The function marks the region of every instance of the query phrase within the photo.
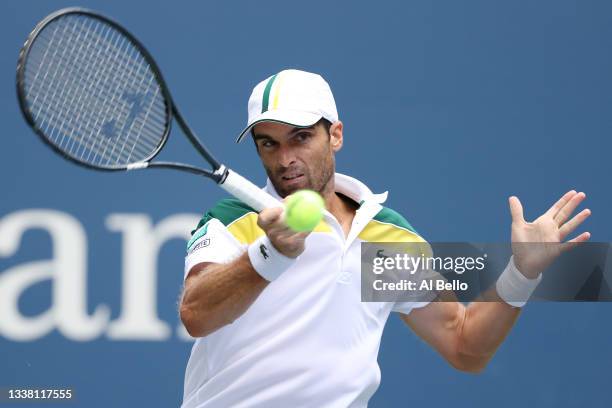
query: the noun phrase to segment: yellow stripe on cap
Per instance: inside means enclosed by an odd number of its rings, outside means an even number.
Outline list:
[[[277,76],[276,81],[274,85],[275,90],[275,94],[272,106],[272,109],[277,109],[279,100],[280,90],[284,76],[279,73]]]

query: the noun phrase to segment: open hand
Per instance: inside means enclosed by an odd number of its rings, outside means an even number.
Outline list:
[[[585,193],[572,190],[563,195],[549,210],[532,222],[527,222],[523,217],[523,208],[519,199],[515,195],[509,198],[510,211],[512,216],[511,237],[514,260],[517,269],[529,279],[535,279],[542,272],[563,252],[572,248],[577,244],[589,240],[590,232],[584,232],[569,241],[565,241],[566,237],[576,229],[592,212],[586,208],[569,220],[569,218],[577,207],[586,197]],[[551,243],[546,245],[542,243]]]

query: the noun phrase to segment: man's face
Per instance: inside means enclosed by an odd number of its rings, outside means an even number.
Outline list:
[[[279,195],[285,197],[298,190],[307,188],[323,194],[335,171],[334,153],[339,150],[342,144],[342,122],[337,122],[332,125],[329,133],[322,122],[307,128],[297,128],[289,125],[273,122],[263,122],[256,125],[253,129],[254,141],[266,172]]]

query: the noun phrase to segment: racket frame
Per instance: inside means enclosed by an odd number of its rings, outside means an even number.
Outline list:
[[[39,22],[29,35],[21,49],[18,58],[16,78],[17,94],[20,109],[26,121],[43,142],[64,158],[78,165],[101,171],[122,171],[143,168],[166,168],[180,170],[214,179],[219,185],[224,182],[228,174],[228,169],[219,162],[207,149],[187,124],[174,103],[168,87],[158,66],[152,56],[140,41],[126,29],[111,18],[89,9],[78,7],[69,7],[57,11],[49,15]],[[120,32],[142,55],[153,73],[161,90],[165,104],[166,120],[164,133],[156,149],[146,158],[138,162],[126,165],[102,167],[82,161],[68,154],[51,142],[44,132],[37,124],[27,104],[25,88],[25,73],[28,57],[33,44],[44,28],[54,21],[70,14],[76,14],[88,16],[102,21]],[[173,162],[151,162],[164,147],[169,137],[173,117],[177,122],[181,129],[192,145],[208,162],[212,167],[212,171],[199,168],[191,165]]]

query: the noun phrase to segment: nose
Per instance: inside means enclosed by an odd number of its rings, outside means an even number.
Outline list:
[[[288,168],[296,162],[296,158],[293,150],[289,147],[285,146],[281,146],[277,151],[278,155],[278,162],[280,166],[284,168]]]

